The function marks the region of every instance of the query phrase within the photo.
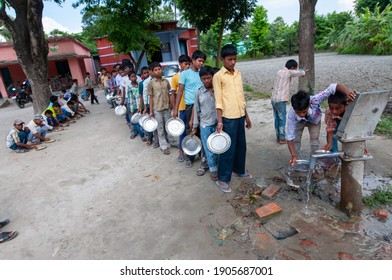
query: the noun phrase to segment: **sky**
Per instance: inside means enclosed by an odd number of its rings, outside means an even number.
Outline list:
[[[61,7],[53,2],[48,1],[44,1],[43,23],[45,32],[48,33],[53,29],[57,29],[71,33],[77,33],[82,31],[81,22],[81,13],[80,15],[81,8],[75,9],[71,5],[76,0],[66,0]],[[287,24],[291,24],[299,18],[299,0],[258,0],[258,5],[262,5],[268,10],[268,20],[271,22],[275,20],[278,16],[281,16]],[[333,12],[334,11],[339,12],[352,10],[354,0],[318,0],[316,7],[317,14],[322,15]]]

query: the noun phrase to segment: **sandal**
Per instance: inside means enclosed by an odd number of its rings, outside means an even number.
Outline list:
[[[170,155],[170,151],[167,147],[167,149],[163,150],[163,154],[166,155]]]
[[[154,149],[159,148],[159,144],[158,143],[154,143],[153,146]]]
[[[206,171],[207,170],[201,167],[197,170],[196,174],[197,176],[201,176],[205,175]]]
[[[147,146],[151,146],[152,142],[151,144],[151,141],[147,141],[146,144]]]
[[[193,164],[192,163],[190,160],[185,160],[185,167],[187,168],[191,168]]]
[[[233,172],[232,173],[233,176],[236,177],[237,177],[245,179],[251,179],[254,177],[247,171],[246,170],[244,174],[240,174]]]
[[[231,191],[231,190],[228,184],[224,182],[220,181],[217,181],[215,182],[217,187],[223,192],[226,193],[230,193]]]
[[[13,231],[11,232],[1,232],[0,235],[0,243],[5,243],[3,242],[9,241],[15,238],[18,234],[18,232],[17,231]]]
[[[184,162],[185,160],[185,159],[184,155],[182,155],[180,154],[177,158],[177,162]]]
[[[137,135],[132,135],[131,134],[130,139],[134,139],[136,136]]]
[[[55,139],[50,139],[44,142],[48,143],[52,143],[56,141]]]
[[[7,219],[1,222],[0,223],[0,228],[2,228],[9,224],[11,222],[9,221],[11,220]]]
[[[210,171],[210,176],[211,180],[216,181],[218,181],[217,171],[212,171],[211,173]]]

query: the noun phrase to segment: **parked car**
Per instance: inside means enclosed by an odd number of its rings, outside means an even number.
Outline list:
[[[180,69],[178,61],[171,61],[169,62],[162,62],[160,63],[162,67],[162,73],[163,77],[167,79],[171,86],[171,81],[172,77],[180,71]]]

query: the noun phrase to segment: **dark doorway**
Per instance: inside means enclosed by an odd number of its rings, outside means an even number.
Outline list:
[[[67,60],[62,60],[64,61],[55,61],[56,69],[57,69],[57,73],[62,76],[67,76],[65,75],[70,74],[70,70],[69,65]]]
[[[179,40],[180,52],[180,54],[184,54],[186,55],[188,54],[186,40]]]
[[[148,63],[155,62],[162,62],[163,60],[161,49],[160,49],[154,53],[151,57],[151,61]]]
[[[6,88],[13,82],[8,68],[1,68],[0,71],[2,75],[4,83]]]

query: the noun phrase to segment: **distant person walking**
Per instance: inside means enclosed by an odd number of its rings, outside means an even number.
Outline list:
[[[93,86],[93,82],[90,77],[90,73],[88,72],[87,71],[85,81],[86,91],[89,92],[89,93],[91,97],[91,104],[95,104],[94,103],[95,100],[98,105],[100,103],[95,95]]]

